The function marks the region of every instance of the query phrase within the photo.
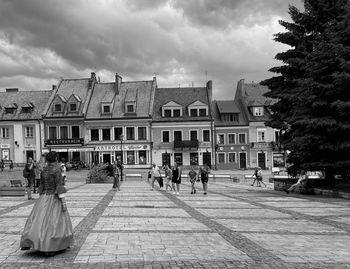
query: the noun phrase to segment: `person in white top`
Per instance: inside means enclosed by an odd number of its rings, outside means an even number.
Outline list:
[[[161,173],[159,167],[155,165],[157,164],[153,163],[152,168],[152,181],[151,186],[152,186],[151,190],[155,189],[154,188],[154,183],[156,179],[159,183],[161,177]]]
[[[66,171],[66,167],[64,163],[61,163],[61,174],[64,181],[64,184],[66,184],[67,180],[66,173],[67,169]]]

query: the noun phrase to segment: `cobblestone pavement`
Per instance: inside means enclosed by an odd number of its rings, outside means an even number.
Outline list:
[[[110,184],[84,184],[77,182],[70,182],[67,202],[74,228],[75,243],[71,248],[52,257],[47,257],[40,253],[31,251],[24,252],[19,250],[20,235],[35,201],[29,201],[22,197],[0,197],[0,268],[260,268],[350,268],[350,200],[313,196],[287,195],[272,191],[270,186],[263,188],[251,187],[247,182],[237,183],[226,181],[210,182],[208,195],[203,195],[199,182],[197,194],[191,195],[189,183],[183,182],[180,195],[158,190],[151,191],[148,182],[131,179],[123,182],[120,192],[113,191]]]

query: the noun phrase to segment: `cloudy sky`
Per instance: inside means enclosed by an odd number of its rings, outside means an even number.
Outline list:
[[[82,78],[89,77],[91,72],[95,72],[101,81],[113,81],[116,71],[126,80],[151,80],[155,73],[159,87],[169,87],[204,86],[206,80],[213,80],[213,98],[218,99],[232,98],[238,81],[243,78],[248,82],[258,82],[273,75],[266,70],[277,64],[273,58],[277,52],[287,50],[286,46],[273,42],[273,34],[284,30],[278,23],[279,19],[290,20],[287,12],[289,3],[302,9],[302,0],[73,0],[0,0],[0,90],[10,87],[17,87],[23,90],[36,90],[49,89],[62,78]]]

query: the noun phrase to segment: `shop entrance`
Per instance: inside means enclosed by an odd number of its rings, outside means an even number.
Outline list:
[[[105,163],[109,162],[110,164],[111,160],[111,154],[103,154],[103,163]]]
[[[28,159],[28,158],[32,158],[34,161],[34,151],[30,150],[27,150],[26,153],[26,163]]]
[[[211,152],[203,152],[203,165],[207,164],[211,169]]]
[[[246,153],[244,152],[240,152],[239,155],[239,161],[240,169],[246,169]]]
[[[58,154],[58,158],[59,162],[67,162],[68,160],[68,152],[59,152]]]
[[[266,169],[266,157],[264,152],[258,152],[258,166],[262,169]]]
[[[165,165],[169,165],[169,167],[171,166],[170,159],[170,153],[163,153],[162,156],[162,166],[164,167]]]

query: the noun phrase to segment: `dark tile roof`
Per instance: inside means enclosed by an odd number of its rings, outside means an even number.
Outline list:
[[[43,112],[44,114],[45,107],[51,96],[54,91],[29,91],[7,92],[0,92],[0,104],[1,108],[0,113],[0,120],[26,120],[41,119]],[[11,107],[12,105],[14,108],[14,114],[5,114],[5,107]],[[32,110],[26,114],[22,109],[22,107],[30,108],[29,105],[32,106]]]
[[[153,90],[155,86],[155,80],[149,81],[131,81],[121,82],[120,88],[117,94],[115,90],[115,83],[96,83],[93,91],[86,115],[86,119],[107,118],[118,118],[129,117],[131,116],[136,118],[141,117],[149,117],[150,113],[150,103],[153,97]],[[125,114],[125,101],[136,101],[136,113],[131,115]],[[108,115],[101,115],[101,103],[113,103],[112,113]]]
[[[239,104],[238,105],[236,101],[232,100],[218,101],[214,100],[212,104],[212,113],[215,124],[215,126],[221,127],[226,126],[244,126],[248,125],[248,123],[243,112],[242,111]],[[223,113],[238,113],[238,121],[236,122],[230,122],[222,120],[221,114]]]
[[[154,121],[177,121],[200,120],[210,120],[210,116],[202,117],[189,117],[187,107],[196,101],[199,101],[207,105],[209,110],[210,101],[209,101],[206,87],[187,87],[185,88],[157,88],[156,91],[154,103],[153,118]],[[162,106],[170,102],[170,100],[182,106],[182,117],[162,117]]]
[[[62,79],[59,84],[56,91],[54,98],[50,103],[47,110],[46,117],[69,116],[83,116],[83,111],[85,103],[88,101],[90,89],[89,88],[89,78],[82,79]],[[54,104],[55,96],[58,96],[64,103],[68,104],[67,102],[72,95],[75,95],[78,100],[80,99],[81,101],[79,108],[79,111],[73,114],[67,113],[67,109],[61,114],[53,113],[53,108]]]
[[[268,87],[255,83],[244,83],[244,79],[238,82],[235,100],[243,106],[243,110],[247,116],[249,121],[262,121],[264,122],[270,120],[270,115],[267,107],[271,105],[277,101],[271,98],[268,98],[262,95],[269,91]],[[264,107],[264,116],[254,116],[252,112],[252,107],[256,107],[256,106],[260,107]]]

